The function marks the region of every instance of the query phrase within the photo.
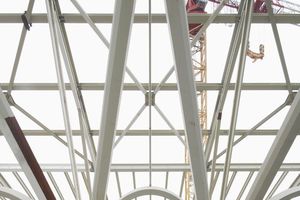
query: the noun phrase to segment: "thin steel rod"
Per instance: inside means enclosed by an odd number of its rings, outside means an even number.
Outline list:
[[[286,107],[286,102],[285,102],[282,104],[268,115],[263,119],[259,122],[253,127],[248,131],[241,136],[235,141],[233,142],[233,146],[234,146],[240,142],[245,138],[250,135],[258,128],[271,118],[279,112],[284,108]],[[227,152],[227,149],[224,150],[217,155],[216,159],[220,158],[223,155]]]
[[[277,48],[277,49],[280,59],[283,71],[287,86],[287,88],[290,94],[292,93],[291,83],[290,80],[288,72],[287,66],[284,55],[283,49],[281,43],[279,34],[276,23],[274,18],[273,9],[271,5],[271,1],[270,0],[266,0],[265,2],[266,4],[269,17],[275,40]]]
[[[12,172],[15,177],[22,187],[26,193],[30,198],[34,200],[35,198],[27,186],[22,179],[18,173],[19,172]]]
[[[205,151],[206,159],[206,163],[209,160],[213,145],[216,133],[219,129],[216,129],[216,124],[219,117],[221,118],[223,109],[227,95],[230,83],[230,82],[236,61],[239,50],[240,49],[241,33],[243,27],[243,23],[245,16],[243,15],[242,14],[240,20],[236,22],[234,30],[232,36],[228,54],[222,79],[222,88],[223,89],[219,90],[211,125],[211,128],[212,132],[209,137],[208,140]],[[244,9],[245,5],[244,0],[242,0],[240,4],[242,5],[239,9],[239,14],[241,14]],[[217,123],[221,123],[221,120],[220,122]]]
[[[206,22],[202,25],[200,29],[197,33],[193,38],[193,39],[190,44],[192,48],[196,43],[198,40],[199,42],[199,40],[201,36],[206,30],[210,24],[214,21],[217,16],[223,8],[225,5],[226,4],[227,4],[229,0],[222,0],[219,5],[210,16]]]
[[[95,32],[108,49],[110,48],[110,44],[108,40],[106,38],[98,28],[88,15],[76,0],[70,0],[80,13],[81,15],[84,19],[90,26]],[[126,69],[125,69],[127,73],[136,84],[139,89],[145,94],[146,92],[145,88],[142,85],[137,79],[134,75],[127,66]]]
[[[98,28],[91,19],[88,15],[76,0],[71,0],[71,1],[73,4],[77,9],[80,13],[81,15],[84,19],[90,26],[99,37],[103,43],[104,43],[107,48],[109,48],[109,46],[110,46],[108,41]]]
[[[271,199],[271,198],[274,194],[278,188],[284,180],[288,173],[288,171],[284,171],[286,172],[283,172],[278,180],[272,189],[269,193],[267,197],[266,198],[267,200],[270,199]]]
[[[90,171],[90,167],[87,154],[87,150],[86,143],[85,139],[84,134],[81,134],[81,140],[83,151],[84,157],[85,157],[84,161],[85,169],[86,178],[84,180],[84,182],[86,186],[89,196],[90,200],[91,200],[92,196],[91,182]],[[83,122],[82,122],[83,120],[80,115],[79,115],[81,130],[83,130],[82,126],[84,126]],[[84,179],[85,176],[83,176]],[[85,174],[81,174],[83,175]]]
[[[151,91],[152,85],[152,9],[152,1],[150,0],[148,0],[148,84],[149,92],[148,90],[149,96],[148,94],[149,110],[149,118],[148,125],[149,127],[148,131],[149,135],[148,141],[149,139],[149,147],[148,151],[149,155],[149,187],[152,187],[152,101],[152,89]],[[152,195],[150,195],[150,200],[152,200]]]
[[[179,196],[182,197],[184,186],[184,181],[185,183],[184,179],[185,181],[185,176],[186,172],[184,172],[183,171],[181,180],[180,189]]]
[[[241,48],[239,65],[237,79],[235,89],[233,106],[232,110],[232,114],[229,132],[229,136],[227,145],[227,149],[225,161],[224,171],[222,185],[221,196],[220,200],[225,200],[226,196],[226,190],[228,179],[229,170],[231,162],[232,151],[233,147],[234,137],[236,126],[238,114],[240,100],[241,92],[241,87],[243,80],[245,66],[246,58],[246,54],[249,37],[250,33],[251,21],[252,15],[253,1],[252,0],[246,2],[246,10],[245,15],[245,19],[243,31]]]
[[[68,172],[64,172],[65,177],[72,192],[74,197],[75,197],[76,200],[76,193],[75,188],[69,175]]]
[[[19,43],[15,58],[11,75],[7,91],[8,95],[10,95],[12,91],[18,67],[20,59],[24,44],[27,32],[27,30],[25,26],[23,26],[21,34],[19,41]],[[28,21],[30,21],[31,16],[33,7],[34,5],[35,0],[30,0],[27,9],[27,13]]]
[[[60,48],[65,64],[66,69],[71,85],[73,95],[77,108],[80,126],[80,128],[82,131],[81,139],[82,143],[84,157],[84,161],[86,170],[87,181],[88,193],[91,199],[91,183],[90,176],[86,145],[85,139],[89,145],[90,154],[94,163],[95,161],[96,151],[90,134],[89,133],[89,126],[85,111],[83,103],[79,97],[82,94],[78,92],[78,88],[74,79],[75,75],[75,69],[73,61],[71,56],[71,52],[66,48],[69,45],[66,43],[67,39],[66,35],[63,34],[65,29],[59,21],[58,22],[59,13],[56,13],[56,16],[54,13],[54,24],[56,25],[57,31],[58,40]],[[73,179],[75,182],[76,189],[79,189],[78,184],[78,177],[76,173],[76,178],[73,174]],[[70,130],[71,135],[72,137],[72,133]],[[69,119],[67,119],[69,124]],[[65,117],[68,118],[68,116]],[[66,106],[67,108],[67,103]]]
[[[147,105],[143,105],[136,114],[130,122],[125,129],[126,130],[123,130],[121,134],[115,142],[113,148],[115,148],[126,134],[131,127],[142,113],[145,110],[146,106]]]
[[[128,67],[127,65],[125,68],[125,70],[126,72],[134,82],[139,89],[143,94],[146,94],[147,91],[146,90],[143,86],[134,75]]]
[[[234,171],[232,174],[228,184],[226,188],[226,196],[227,196],[233,183],[235,178],[237,174],[237,171]]]
[[[212,198],[213,192],[215,188],[217,182],[220,172],[221,171],[217,171],[215,174],[213,181],[211,184],[209,192],[210,198]]]
[[[247,178],[244,184],[243,185],[242,189],[240,191],[236,200],[240,200],[242,197],[251,179],[254,174],[254,171],[251,171],[247,177]]]
[[[61,143],[67,147],[68,147],[68,143],[66,142],[55,133],[48,128],[34,117],[25,110],[20,106],[18,104],[15,103],[11,105],[13,106],[27,117],[36,124],[43,129],[49,134],[51,135]],[[78,151],[76,150],[75,150],[75,153],[80,157],[83,159],[86,157]],[[90,163],[92,162],[90,161],[89,161]]]
[[[166,178],[165,183],[165,189],[169,188],[168,187],[169,174],[168,170],[166,173],[166,177],[165,180]],[[165,200],[167,199],[165,198],[164,198]]]
[[[121,186],[118,172],[115,172],[115,174],[117,185],[119,196],[121,199],[122,195]]]
[[[219,133],[217,130],[215,138],[214,150],[211,170],[210,187],[212,187],[214,181],[215,173],[216,163],[218,150],[219,140]],[[221,122],[220,121],[219,119],[217,122],[217,127],[219,128]]]
[[[0,172],[0,183],[2,183],[4,187],[6,187],[11,188],[10,184],[8,182],[2,174]]]
[[[156,93],[161,89],[162,85],[166,82],[175,70],[175,68],[173,65],[168,72],[158,85],[156,87],[154,90],[154,94],[158,94]]]
[[[176,135],[183,145],[185,145],[185,143],[184,138],[183,140],[179,133],[174,127],[164,114],[157,105],[154,105],[154,107],[163,119],[174,133]]]
[[[74,149],[72,134],[71,125],[70,126],[69,113],[67,103],[65,87],[62,70],[59,52],[58,35],[58,27],[56,26],[54,10],[53,5],[51,0],[46,0],[47,14],[48,19],[52,44],[54,58],[57,77],[59,87],[59,91],[64,122],[66,130],[66,135],[68,143],[68,147],[70,160],[72,168],[72,173],[74,184],[76,195],[75,195],[77,200],[81,199],[79,183],[78,179],[77,168]]]
[[[61,16],[61,12],[58,0],[55,0],[54,3],[55,3],[56,11],[56,20],[58,28],[59,41],[61,46],[62,53],[64,58],[66,70],[69,78],[73,96],[76,104],[79,117],[79,119],[82,119],[80,123],[81,123],[81,129],[84,136],[87,142],[87,143],[89,150],[90,155],[93,162],[95,161],[96,151],[94,142],[92,137],[90,133],[90,127],[88,118],[84,102],[80,88],[78,86],[79,82],[71,50],[68,39],[66,30],[63,22],[61,21],[58,22],[59,17]]]
[[[49,178],[57,193],[61,200],[64,200],[64,196],[63,196],[61,191],[54,178],[51,172],[47,172],[47,174]]]
[[[135,172],[133,170],[132,174],[133,180],[133,187],[135,191],[136,188],[136,181]],[[137,198],[134,199],[137,200]]]
[[[300,173],[295,179],[292,184],[291,184],[289,188],[295,187],[299,185],[300,183]]]

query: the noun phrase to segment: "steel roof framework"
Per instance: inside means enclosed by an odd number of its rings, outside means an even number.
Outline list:
[[[204,130],[203,133],[210,136],[211,145],[203,149],[201,141],[201,133],[198,122],[195,91],[189,71],[191,59],[188,42],[186,15],[184,9],[184,1],[178,1],[166,0],[167,17],[163,14],[153,14],[151,23],[169,23],[173,47],[174,58],[178,81],[178,85],[165,83],[171,73],[175,71],[173,66],[161,83],[155,83],[150,86],[146,83],[140,83],[135,76],[126,65],[127,37],[124,38],[124,34],[130,36],[130,20],[134,23],[147,23],[149,19],[147,15],[139,14],[132,17],[134,1],[116,1],[116,9],[114,14],[87,14],[76,0],[72,1],[81,14],[65,14],[60,11],[58,1],[46,0],[48,14],[31,14],[34,0],[29,0],[26,17],[29,22],[36,23],[46,23],[48,19],[52,36],[53,47],[59,83],[18,83],[14,82],[27,31],[24,23],[9,83],[1,83],[7,103],[0,104],[2,110],[7,110],[8,103],[25,115],[44,130],[43,131],[29,130],[22,130],[27,135],[51,135],[70,149],[71,165],[41,165],[42,170],[47,174],[59,198],[64,198],[64,188],[60,188],[52,174],[56,172],[63,172],[76,199],[80,199],[83,191],[78,182],[79,174],[82,175],[87,192],[91,198],[104,200],[110,171],[115,173],[120,197],[124,195],[121,190],[122,186],[118,177],[118,173],[131,171],[134,184],[136,189],[135,173],[153,171],[166,172],[166,188],[168,184],[168,173],[173,171],[182,172],[184,178],[184,172],[192,170],[194,179],[196,199],[208,199],[209,189],[207,185],[206,171],[216,171],[215,177],[210,184],[210,192],[215,187],[220,173],[225,169],[225,175],[223,179],[221,200],[225,198],[237,173],[244,171],[250,172],[236,199],[241,199],[247,187],[251,189],[246,198],[251,200],[256,194],[259,199],[265,197],[268,189],[278,170],[284,171],[278,181],[272,188],[268,198],[272,196],[287,174],[292,171],[300,172],[299,163],[287,163],[281,164],[299,131],[298,125],[299,121],[299,96],[296,92],[300,85],[299,83],[291,83],[277,27],[277,23],[300,23],[300,17],[296,14],[273,14],[269,0],[267,3],[269,10],[268,14],[256,15],[251,16],[251,1],[245,1],[249,10],[238,14],[222,14],[188,15],[189,22],[227,23],[233,23],[237,21],[236,25],[244,23],[242,30],[233,38],[232,42],[241,36],[241,48],[245,50],[248,41],[249,27],[251,23],[271,23],[286,83],[243,83],[243,69],[236,83],[229,83],[231,75],[224,71],[225,80],[219,83],[196,84],[196,90],[216,90],[223,96],[222,92],[229,90],[234,90],[236,95],[235,102],[235,108],[232,112],[232,125],[229,130],[220,131],[215,124],[220,118],[213,119],[211,130]],[[167,135],[171,137],[182,137],[186,131],[191,160],[191,169],[188,165],[167,163],[146,165],[132,164],[111,164],[110,158],[112,153],[115,132],[123,137],[127,137],[131,135],[147,135],[149,130],[143,130],[131,131],[129,126],[125,130],[117,131],[115,126],[111,126],[117,119],[119,95],[122,87],[126,90],[140,90],[146,95],[151,87],[154,91],[179,89],[185,122],[185,131],[175,129],[162,112],[160,112],[172,131],[160,130],[153,131],[153,136]],[[108,69],[113,70],[118,66],[124,71],[107,73],[107,79],[110,87],[104,87],[104,83],[79,83],[66,32],[64,28],[64,23],[88,23],[110,50]],[[51,130],[30,114],[14,101],[12,93],[15,90],[59,90],[60,94],[66,130]],[[259,122],[250,130],[236,130],[235,124],[237,117],[240,92],[244,90],[285,90],[289,93],[285,102]],[[231,151],[235,144],[239,142],[249,135],[277,135],[264,163],[235,164],[230,161]],[[103,105],[102,121],[97,154],[93,143],[92,135],[97,135],[97,131],[91,130],[81,92],[83,90],[104,90],[105,99]],[[71,90],[76,103],[80,124],[80,130],[71,130],[65,95],[66,90]],[[256,130],[285,107],[290,107],[289,111],[283,124],[279,130]],[[211,150],[214,140],[214,134],[222,134],[231,138],[226,149],[217,155],[211,160]],[[100,23],[112,23],[117,31],[113,31],[110,45],[95,24]],[[8,14],[2,13],[0,17],[0,23],[22,23],[21,14]],[[20,169],[19,165],[0,165],[0,172],[13,172],[16,177]],[[76,151],[71,143],[74,136],[82,136],[83,146],[83,152]],[[65,84],[63,80],[60,57],[62,54],[70,84]],[[122,83],[122,75],[125,71],[133,79],[133,83]],[[217,105],[226,100],[226,95],[217,100],[215,117],[223,111]],[[214,166],[214,162],[225,153],[229,156],[225,163],[219,162]],[[20,176],[18,180],[23,187],[28,196],[33,196]],[[0,184],[5,187],[12,187],[1,173]],[[79,155],[84,161],[84,165],[76,164],[75,155]],[[180,191],[173,191],[182,197],[183,181],[179,181]],[[240,64],[241,70],[244,66],[245,54],[241,53]],[[260,171],[255,177],[256,184],[248,185],[255,172]],[[5,136],[7,130],[2,122],[0,133]],[[297,175],[291,186],[298,186],[299,179]],[[90,179],[91,174],[95,174],[94,188]],[[233,69],[235,61],[230,60],[228,67]],[[229,50],[235,50],[235,57],[239,51],[232,45]],[[127,20],[122,27],[117,20]],[[68,135],[66,142],[60,137],[64,134]],[[238,140],[234,141],[234,135],[242,135]],[[204,149],[206,154],[207,168],[204,162]],[[282,148],[284,153],[276,151],[278,147]],[[232,175],[228,181],[229,171],[233,171]],[[73,179],[70,178],[68,172],[72,172]],[[277,163],[276,168],[269,162]],[[113,61],[119,61],[119,65],[114,64]],[[115,92],[115,95],[110,96],[110,92]],[[245,13],[245,22],[242,21]],[[128,11],[128,6],[133,6]],[[286,136],[285,140],[279,139]],[[138,112],[136,118],[140,117]],[[228,58],[234,55],[229,54]],[[268,176],[264,176],[267,172]],[[264,184],[267,180],[268,184]]]

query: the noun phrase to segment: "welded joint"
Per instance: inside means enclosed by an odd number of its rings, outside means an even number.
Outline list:
[[[153,92],[146,92],[145,95],[145,105],[148,106],[150,105],[153,106],[155,105],[155,93]],[[149,97],[150,94],[150,99]]]
[[[4,94],[10,106],[15,106],[16,104],[11,94],[10,94],[6,92],[2,93]]]
[[[291,105],[294,100],[295,96],[296,96],[297,92],[293,92],[289,94],[285,102],[286,105]]]

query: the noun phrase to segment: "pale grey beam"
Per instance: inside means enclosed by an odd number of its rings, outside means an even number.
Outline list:
[[[33,195],[25,183],[21,177],[18,173],[19,172],[13,172],[13,174],[21,186],[29,197],[34,200],[35,199]]]
[[[234,171],[231,176],[229,181],[226,187],[226,192],[225,196],[227,196],[233,183],[235,178],[237,174],[237,171]]]
[[[292,89],[290,85],[290,78],[288,72],[286,61],[284,55],[283,49],[282,47],[280,38],[278,30],[275,19],[274,20],[274,15],[272,7],[271,0],[266,0],[266,4],[268,13],[270,19],[271,25],[277,48],[277,49],[282,67],[283,72],[287,85],[287,89],[290,94],[292,93]]]
[[[33,116],[25,110],[20,106],[14,102],[10,102],[12,105],[14,107],[23,114],[36,124],[43,129],[47,133],[52,136],[56,139],[62,144],[67,147],[68,144],[62,139],[54,133],[52,131],[39,121]],[[75,150],[75,153],[80,157],[84,159],[85,159],[84,155],[82,155],[79,151]],[[65,132],[64,134],[61,136],[65,136]]]
[[[0,183],[4,186],[10,188],[11,188],[10,184],[8,182],[2,174],[0,172]]]
[[[189,164],[181,163],[182,164],[174,163],[161,163],[159,164],[152,164],[152,171],[157,172],[167,172],[165,171],[174,172],[186,172],[191,170]],[[121,172],[149,172],[149,164],[111,164],[111,173],[116,171]],[[233,163],[230,168],[230,171],[237,171],[241,172],[258,171],[261,167],[263,163]],[[45,172],[71,172],[71,168],[70,164],[41,164],[41,169]],[[14,172],[12,171],[22,172],[20,165],[16,164],[0,164],[0,172]],[[284,163],[279,169],[279,171],[289,171],[300,172],[300,163]],[[218,163],[216,166],[216,171],[220,173],[223,169],[224,163]],[[78,170],[80,172],[85,172],[84,164],[77,164]],[[211,168],[208,168],[207,172],[211,172]]]
[[[121,185],[118,172],[116,170],[115,174],[117,185],[119,196],[121,199],[122,195]]]
[[[49,178],[57,193],[61,200],[64,200],[64,196],[63,196],[61,191],[54,178],[51,172],[47,172],[47,174]]]
[[[70,81],[70,85],[72,89],[73,96],[77,107],[78,116],[80,120],[80,123],[83,134],[88,146],[89,151],[91,158],[93,162],[95,161],[96,151],[95,145],[93,140],[90,134],[89,135],[90,127],[89,120],[87,114],[82,93],[79,87],[78,88],[79,81],[75,66],[75,65],[68,38],[64,23],[60,20],[58,24],[59,33],[61,33],[60,35],[62,50],[64,49],[65,63],[66,61],[65,67]],[[58,20],[61,15],[61,11],[60,6],[58,0],[55,0],[54,3],[56,7],[56,16]]]
[[[254,171],[251,171],[247,177],[247,178],[244,184],[243,185],[242,189],[240,191],[236,200],[240,200],[242,197],[244,193],[244,192],[246,189],[254,173]]]
[[[76,199],[76,191],[74,190],[76,190],[68,173],[69,172],[64,172],[65,177],[72,192],[75,199]],[[71,171],[72,173],[72,170]]]
[[[60,46],[59,39],[60,35],[59,34],[60,30],[58,24],[59,23],[56,15],[54,6],[53,1],[49,0],[45,0],[46,4],[49,29],[50,30],[51,42],[53,53],[55,63],[55,67],[58,85],[59,85],[59,92],[61,107],[63,118],[64,126],[66,130],[66,137],[68,145],[68,151],[70,162],[72,166],[72,175],[75,191],[75,200],[81,200],[81,196],[78,178],[76,161],[72,133],[72,129],[71,127],[69,110],[67,102],[66,94],[65,85],[62,68],[61,57],[60,57],[62,53],[64,59],[65,52],[61,44]]]
[[[184,0],[180,0],[176,1],[172,0],[165,0],[165,5],[170,36],[174,63],[177,77],[177,81],[184,124],[186,135],[187,146],[189,151],[189,155],[191,166],[191,170],[193,178],[195,200],[209,200],[206,166],[203,149],[202,138],[202,134],[199,121],[198,109],[196,91],[193,72],[192,69],[192,63],[189,39],[188,38],[188,24],[187,20]]]
[[[221,195],[221,200],[225,200],[226,196],[226,190],[228,179],[228,174],[231,162],[233,146],[234,139],[236,126],[238,117],[241,94],[242,89],[241,86],[243,82],[244,73],[245,69],[246,61],[246,56],[247,48],[249,40],[251,25],[252,14],[253,8],[253,2],[252,0],[250,1],[246,1],[245,4],[245,11],[243,14],[245,15],[242,34],[241,38],[241,42],[240,59],[238,65],[238,69],[236,82],[233,102],[231,119],[230,124],[229,135],[227,144],[227,148],[225,162],[226,163],[224,167],[222,186]]]
[[[295,179],[292,184],[291,184],[289,188],[295,187],[300,185],[300,173]]]
[[[217,171],[215,174],[214,179],[213,177],[213,181],[211,181],[210,189],[209,192],[210,198],[212,198],[213,192],[215,188],[217,182],[220,172],[221,171]]]
[[[296,24],[300,23],[300,14],[275,14],[274,18],[277,24]],[[24,13],[0,13],[0,23],[22,23],[20,16]],[[240,16],[237,14],[219,14],[212,23],[234,23],[239,20]],[[113,14],[104,14],[88,13],[91,19],[95,23],[112,23]],[[212,14],[188,14],[188,19],[189,23],[205,23],[209,18]],[[70,13],[63,13],[64,18],[66,21],[66,23],[87,23],[80,14]],[[269,15],[265,14],[254,14],[253,17],[252,23],[270,23]],[[31,19],[32,23],[47,23],[47,19],[46,14],[42,13],[40,14],[33,14]],[[152,14],[152,23],[166,23],[166,18],[165,14]],[[135,14],[134,23],[148,23],[148,14]]]
[[[125,72],[125,68],[130,37],[133,18],[133,14],[135,6],[135,0],[129,0],[125,1],[121,0],[116,0],[114,14],[114,19],[112,27],[110,47],[109,51],[107,67],[106,79],[105,83],[107,84],[105,88],[104,95],[102,115],[100,126],[101,127],[99,132],[98,145],[95,168],[95,173],[93,187],[93,200],[105,200],[109,176],[111,161],[113,150],[113,145],[118,117],[119,104],[123,85],[123,79]]]
[[[259,127],[262,125],[276,114],[280,111],[288,104],[287,101],[285,102],[278,107],[268,115],[260,121],[253,127],[247,132],[243,135],[234,141],[232,145],[234,146],[236,145],[243,140]],[[227,149],[225,149],[219,153],[218,154],[216,157],[216,159],[220,157],[227,152]]]
[[[58,83],[14,83],[13,90],[29,91],[34,90],[32,91],[39,90],[58,90]],[[282,90],[286,91],[287,85],[284,83],[242,83],[242,90]],[[224,84],[220,83],[202,83],[196,82],[196,87],[197,91],[207,90],[208,91],[214,91],[221,90]],[[79,83],[79,87],[81,90],[98,91],[104,90],[104,83]],[[176,83],[166,83],[162,84],[160,90],[163,91],[176,91],[177,87]],[[139,89],[135,83],[124,83],[123,90],[135,91],[139,91]],[[291,83],[292,90],[298,90],[300,87],[300,83]],[[4,90],[8,90],[8,83],[0,83],[1,88]],[[230,82],[228,90],[234,90],[235,84]],[[147,91],[149,88],[148,83],[142,83],[142,85]],[[65,86],[67,90],[71,90],[70,84],[66,82]],[[152,91],[157,87],[158,83],[152,83]]]
[[[221,82],[223,86],[221,90],[219,90],[218,95],[216,101],[214,112],[212,120],[210,127],[211,127],[212,132],[209,136],[205,151],[206,158],[206,162],[208,162],[212,149],[212,148],[216,135],[218,135],[219,130],[221,126],[222,114],[223,109],[229,88],[230,82],[234,68],[238,53],[240,48],[239,43],[240,45],[241,35],[240,33],[242,30],[244,14],[243,16],[240,20],[235,23],[235,25],[231,39],[226,61],[223,73]],[[245,5],[244,1],[245,0],[241,1],[240,6],[238,13],[240,14],[244,9]]]
[[[262,129],[260,130],[256,130],[252,131],[250,132],[252,133],[247,136],[276,136],[278,131],[277,129]],[[48,132],[49,131],[41,130],[23,130],[25,136],[53,136],[53,134]],[[174,136],[175,138],[174,132],[171,130],[152,130],[152,136]],[[126,136],[148,136],[148,130],[131,130],[127,131]],[[60,136],[65,136],[65,130],[51,130],[55,135]],[[242,136],[248,133],[250,131],[248,130],[236,130],[236,136]],[[228,136],[228,130],[220,130],[220,136]],[[81,136],[81,134],[80,130],[73,130],[73,136]],[[98,136],[99,130],[91,130],[91,134],[94,136]],[[117,130],[116,132],[116,136],[120,136],[124,131],[125,130]],[[177,130],[180,136],[184,136],[185,135],[184,130]],[[203,130],[202,133],[205,136],[209,134],[210,134],[210,130]],[[2,132],[0,130],[0,136],[3,136]],[[298,134],[299,136],[300,132],[300,130]]]
[[[247,196],[246,200],[259,199],[263,199],[269,187],[282,163],[294,141],[298,132],[300,129],[300,92],[299,90],[294,100],[278,133],[272,145],[262,166]]]
[[[277,190],[278,188],[284,180],[288,173],[288,171],[284,171],[286,172],[283,172],[278,180],[270,192],[266,198],[267,200],[270,199],[271,199],[271,198]]]
[[[22,30],[21,35],[19,41],[19,43],[16,54],[15,58],[11,75],[10,80],[8,91],[7,90],[9,96],[10,95],[12,90],[13,86],[17,71],[20,59],[24,44],[27,32],[28,31],[24,24]],[[33,6],[35,1],[34,0],[30,0],[27,9],[27,18],[29,22],[30,23]]]

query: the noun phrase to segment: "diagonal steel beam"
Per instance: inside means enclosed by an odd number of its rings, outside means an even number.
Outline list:
[[[172,47],[178,84],[179,92],[180,96],[186,134],[189,150],[191,165],[191,169],[193,177],[196,200],[209,200],[208,191],[206,168],[202,143],[202,133],[200,127],[199,121],[197,99],[195,86],[192,65],[190,46],[188,38],[188,24],[186,16],[185,6],[183,0],[173,1],[175,0],[165,0],[165,3],[170,33]]]
[[[299,90],[292,104],[282,125],[278,132],[278,133],[273,143],[255,180],[247,196],[246,200],[254,200],[263,199],[269,187],[281,165],[288,152],[296,137],[296,136],[300,129],[300,90]]]
[[[221,83],[222,83],[222,87],[219,91],[216,103],[212,120],[211,127],[212,132],[208,139],[207,145],[205,150],[206,162],[209,160],[213,145],[215,138],[219,131],[219,127],[221,127],[222,113],[225,102],[229,88],[230,82],[233,72],[240,46],[239,44],[241,40],[241,34],[240,34],[242,30],[244,18],[246,16],[242,15],[240,19],[240,20],[235,23],[235,27],[232,36],[225,66]],[[245,0],[241,1],[241,6],[239,10],[239,14],[241,14],[244,9],[244,1]]]
[[[1,88],[0,89],[0,129],[8,143],[15,156],[22,168],[22,169],[30,183],[38,198],[38,199],[42,200],[51,199],[56,199],[36,159],[22,131],[17,121]]]
[[[25,25],[24,25],[22,29],[21,36],[20,35],[19,45],[16,54],[15,58],[11,75],[9,85],[7,92],[10,95],[13,88],[14,82],[16,75],[20,59],[24,44],[27,32]],[[29,22],[31,17],[33,7],[35,0],[30,0],[27,9],[27,15]]]
[[[74,61],[69,43],[67,34],[64,23],[61,19],[58,24],[59,33],[61,41],[61,49],[63,52],[65,63],[66,70],[69,78],[72,91],[75,102],[77,107],[78,115],[80,120],[82,132],[87,143],[89,151],[91,157],[93,162],[95,162],[96,150],[94,142],[90,133],[90,126],[86,110],[82,93],[79,86],[79,82],[76,70]],[[62,16],[59,4],[60,3],[56,0],[54,1],[55,5],[55,8],[57,16],[56,15],[57,19]]]
[[[123,82],[127,53],[129,42],[135,4],[135,0],[117,0],[115,3],[115,7],[113,23],[110,46],[105,87],[104,94],[102,117],[101,122],[101,126],[99,134],[98,150],[96,159],[95,174],[93,189],[93,200],[105,200],[110,169],[113,146],[116,128],[121,93]]]
[[[52,45],[53,53],[58,84],[59,86],[59,93],[61,105],[63,116],[64,124],[66,131],[66,136],[68,144],[68,150],[70,161],[72,168],[72,173],[74,184],[76,194],[75,197],[76,200],[80,200],[81,198],[79,183],[78,176],[78,172],[76,163],[75,152],[73,141],[72,132],[69,116],[68,106],[67,104],[66,93],[63,75],[61,64],[60,53],[59,44],[58,37],[59,27],[56,25],[57,23],[55,16],[55,12],[54,8],[55,6],[53,0],[45,0],[46,4],[48,21]]]
[[[199,39],[200,39],[201,35],[205,32],[209,25],[213,22],[225,5],[226,4],[227,4],[229,0],[222,0],[216,9],[210,16],[206,22],[201,26],[201,28],[194,37],[192,41],[191,42],[191,46],[194,46]]]
[[[253,2],[254,1],[250,0],[245,2],[245,12],[242,14],[245,15],[245,20],[244,22],[242,35],[241,42],[242,40],[240,56],[239,65],[236,84],[235,88],[234,99],[233,103],[231,120],[230,124],[229,135],[227,145],[227,149],[225,161],[224,171],[222,183],[221,198],[221,200],[225,200],[226,196],[226,191],[228,179],[229,169],[230,168],[232,152],[235,132],[237,120],[240,101],[241,93],[241,87],[243,80],[244,73],[246,60],[246,54],[249,37],[250,33],[252,15],[253,3]]]
[[[266,0],[266,3],[268,14],[273,32],[275,40],[277,47],[278,52],[280,59],[283,71],[289,93],[290,95],[292,92],[291,84],[287,68],[287,66],[284,55],[283,50],[280,39],[279,33],[277,27],[276,22],[274,18],[273,9],[271,3],[272,3],[271,0]]]

